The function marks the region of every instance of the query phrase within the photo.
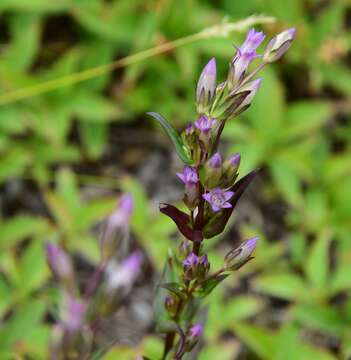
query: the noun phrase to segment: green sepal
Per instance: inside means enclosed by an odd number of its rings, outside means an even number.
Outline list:
[[[169,123],[168,121],[159,114],[154,112],[150,112],[146,113],[153,118],[157,121],[158,121],[171,140],[175,147],[175,149],[178,155],[182,161],[186,164],[191,165],[192,161],[189,157],[185,149],[185,146],[182,138],[177,132]]]

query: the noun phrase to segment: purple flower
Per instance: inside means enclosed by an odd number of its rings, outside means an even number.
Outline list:
[[[222,159],[220,154],[219,153],[215,153],[209,160],[208,162],[211,167],[216,168],[220,168],[222,165]]]
[[[199,258],[195,253],[191,252],[188,256],[183,262],[183,266],[186,267],[196,267],[199,263]]]
[[[110,289],[115,289],[123,287],[128,287],[132,285],[135,281],[140,272],[143,259],[142,253],[138,251],[135,251],[124,260],[119,265],[111,264],[107,267],[108,285]]]
[[[242,53],[255,51],[258,47],[263,41],[265,37],[265,35],[261,32],[256,32],[253,28],[248,31],[246,38],[244,42],[240,48],[240,50]]]
[[[52,243],[46,243],[46,250],[47,260],[50,267],[54,275],[62,279],[68,279],[73,277],[73,268],[71,260],[67,253],[59,248],[59,247]]]
[[[205,255],[201,256],[199,260],[199,265],[203,267],[203,268],[207,268],[209,265],[208,257],[206,253]]]
[[[129,194],[123,194],[120,199],[117,207],[113,214],[110,217],[108,221],[109,225],[109,226],[114,228],[119,226],[128,222],[133,211],[133,199],[131,195]]]
[[[231,191],[225,191],[219,188],[215,188],[202,195],[205,200],[209,203],[213,211],[216,212],[220,211],[223,208],[231,208],[232,206],[228,201],[231,199],[235,192]]]
[[[67,293],[66,302],[66,306],[65,311],[63,317],[63,324],[65,329],[70,332],[76,332],[80,330],[84,323],[84,319],[87,308],[86,303],[68,294]]]
[[[270,40],[266,47],[263,58],[263,61],[270,63],[275,61],[281,58],[287,51],[290,47],[295,36],[296,32],[296,28],[292,28],[280,33],[276,36]]]
[[[201,106],[206,106],[210,102],[214,95],[216,86],[216,61],[213,57],[204,68],[200,76],[197,86],[196,93],[196,97],[197,103],[203,105]]]
[[[186,126],[185,130],[185,134],[187,135],[191,135],[194,131],[194,127],[192,123],[190,121]]]
[[[182,180],[184,184],[189,185],[197,185],[199,181],[199,178],[196,169],[189,166],[185,166],[182,173],[177,173],[177,176]]]
[[[228,81],[229,89],[231,89],[242,81],[247,70],[250,64],[255,58],[259,57],[256,52],[257,47],[261,44],[265,37],[262,32],[257,32],[252,28],[248,33],[246,39],[240,48],[237,48],[237,52],[234,58],[231,63],[228,77]]]
[[[123,194],[120,199],[114,212],[107,218],[103,234],[102,233],[101,242],[102,256],[104,260],[110,259],[116,252],[119,246],[126,243],[128,239],[129,233],[129,223],[133,210],[133,197],[129,194]]]
[[[205,116],[205,115],[201,115],[200,118],[195,121],[195,127],[201,132],[205,134],[208,134],[216,122],[216,120],[215,119],[211,119]]]
[[[193,338],[198,338],[202,335],[203,331],[203,327],[202,325],[198,323],[190,327],[189,331],[189,335]]]

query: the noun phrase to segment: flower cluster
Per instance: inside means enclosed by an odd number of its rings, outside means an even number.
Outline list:
[[[88,358],[92,353],[94,341],[93,334],[98,320],[111,314],[117,310],[123,299],[130,290],[136,280],[141,268],[143,257],[137,250],[121,261],[117,261],[117,251],[125,254],[128,245],[129,231],[129,220],[133,210],[133,200],[129,194],[125,194],[121,198],[115,211],[110,215],[105,224],[100,243],[101,247],[101,261],[87,283],[82,293],[80,290],[71,256],[59,246],[53,243],[46,243],[46,251],[48,264],[53,274],[59,282],[61,291],[61,303],[59,309],[59,320],[55,327],[51,347],[51,359],[61,359],[76,358],[71,354],[79,354],[80,358]]]
[[[180,158],[185,164],[182,172],[176,173],[184,185],[184,196],[183,201],[189,212],[183,211],[170,204],[161,204],[160,210],[174,221],[182,235],[187,239],[179,246],[177,254],[172,254],[167,264],[169,277],[161,287],[167,289],[168,293],[164,302],[169,323],[165,330],[166,335],[163,359],[173,352],[174,358],[179,359],[187,352],[192,351],[202,334],[203,326],[198,320],[198,316],[201,312],[201,299],[209,294],[232,271],[238,270],[251,259],[257,243],[257,237],[245,241],[237,248],[230,251],[225,257],[221,268],[211,274],[209,260],[203,249],[204,240],[222,233],[239,199],[256,174],[255,169],[238,180],[241,157],[239,153],[234,153],[224,160],[218,151],[219,141],[226,122],[242,113],[250,106],[263,79],[255,77],[266,65],[279,59],[289,48],[295,35],[295,29],[284,31],[270,40],[262,55],[257,52],[265,37],[263,33],[251,29],[242,45],[238,47],[230,63],[227,80],[217,85],[216,59],[211,59],[203,69],[196,88],[196,100],[197,120],[187,125],[180,137],[167,121],[158,114],[149,112],[164,128],[173,142]],[[253,64],[259,59],[260,63],[252,69]]]

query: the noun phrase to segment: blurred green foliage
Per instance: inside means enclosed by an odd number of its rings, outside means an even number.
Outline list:
[[[0,5],[0,94],[78,72],[201,30],[219,22],[225,17],[235,21],[259,12],[274,16],[279,21],[263,28],[268,35],[291,26],[297,27],[297,39],[284,59],[263,72],[263,84],[250,110],[238,121],[229,123],[225,131],[229,151],[242,152],[242,174],[254,167],[262,167],[261,184],[252,191],[258,199],[252,218],[247,222],[235,223],[242,237],[260,232],[262,239],[254,260],[231,281],[215,291],[210,301],[205,338],[206,345],[199,359],[234,359],[239,353],[247,359],[292,360],[348,358],[351,354],[351,76],[350,66],[351,34],[350,28],[351,8],[348,1],[294,0],[199,1],[83,0],[1,0]],[[33,359],[45,359],[50,330],[46,317],[50,305],[57,297],[44,257],[43,242],[48,239],[63,242],[67,248],[81,254],[94,263],[99,251],[91,227],[109,213],[114,205],[114,193],[86,199],[81,192],[88,178],[79,167],[88,164],[96,166],[108,149],[110,129],[118,123],[144,126],[146,111],[156,110],[180,128],[194,116],[194,87],[201,68],[210,57],[216,56],[221,77],[233,52],[232,42],[239,43],[244,35],[235,33],[231,38],[203,40],[99,77],[22,101],[9,103],[0,107],[0,168],[1,196],[5,198],[10,185],[19,179],[31,182],[46,205],[47,215],[18,205],[10,211],[3,200],[0,231],[0,359],[13,359],[15,354]],[[149,207],[146,193],[136,178],[124,177],[119,180],[101,178],[97,169],[91,184],[131,191],[137,204],[132,227],[138,241],[145,249],[156,269],[161,270],[175,227]],[[159,338],[149,337],[141,345],[142,353],[157,359],[162,348]],[[210,259],[214,267],[221,262],[224,252],[216,240],[210,242]],[[117,348],[106,355],[106,359],[128,359],[130,351]],[[247,290],[228,298],[239,286],[243,278],[247,283]],[[276,230],[268,230],[273,221]]]

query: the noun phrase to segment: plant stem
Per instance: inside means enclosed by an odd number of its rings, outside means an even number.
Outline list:
[[[30,86],[18,89],[8,91],[0,95],[0,105],[11,103],[55,90],[64,87],[72,85],[107,74],[116,69],[124,67],[133,64],[174,49],[197,41],[214,37],[223,37],[227,36],[234,31],[242,31],[255,24],[270,23],[275,22],[274,18],[261,15],[249,17],[240,21],[232,23],[222,23],[203,30],[197,33],[172,41],[160,45],[128,56],[113,62],[85,70],[65,76]]]

